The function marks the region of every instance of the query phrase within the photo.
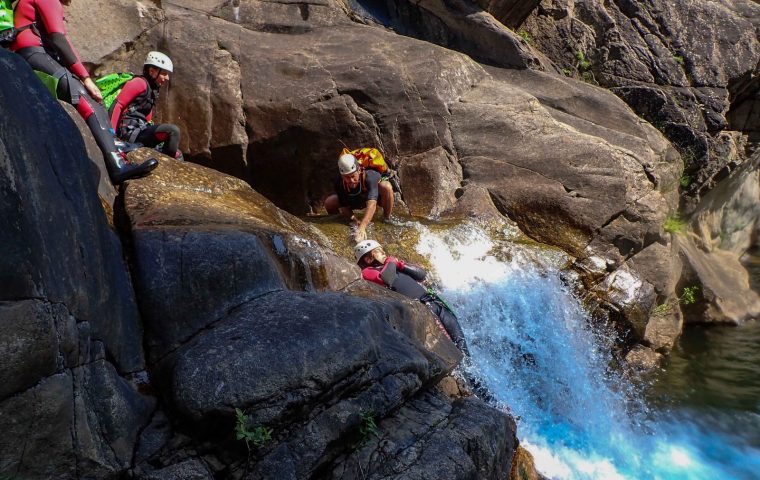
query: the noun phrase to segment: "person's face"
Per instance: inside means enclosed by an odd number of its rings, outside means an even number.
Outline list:
[[[346,185],[349,189],[354,189],[359,185],[361,173],[360,170],[359,170],[347,175],[342,175],[343,178]]]
[[[164,85],[168,81],[170,77],[170,73],[168,71],[156,68],[157,67],[150,67],[150,76],[155,80],[156,84],[160,87]]]
[[[370,253],[372,259],[382,264],[384,264],[387,257],[387,256],[382,247],[378,247],[373,250]]]

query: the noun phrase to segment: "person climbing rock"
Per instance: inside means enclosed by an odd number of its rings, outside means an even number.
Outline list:
[[[362,167],[352,153],[344,153],[339,157],[338,166],[340,177],[335,183],[335,193],[327,197],[324,205],[328,213],[333,214],[339,213],[357,224],[354,239],[358,242],[365,240],[367,236],[366,229],[373,218],[376,211],[378,202],[383,209],[383,220],[389,220],[392,213],[394,198],[392,186],[387,180],[383,180],[380,173],[372,169]],[[365,209],[364,213],[360,221],[354,216],[353,210]]]
[[[374,240],[365,240],[358,243],[354,249],[355,258],[362,271],[362,277],[366,280],[376,283],[411,298],[418,300],[427,306],[438,318],[451,339],[464,354],[469,356],[467,345],[459,323],[455,315],[444,301],[433,291],[424,287],[421,282],[425,280],[427,273],[423,268],[407,263],[402,260],[387,255],[380,244]]]
[[[112,183],[118,184],[127,179],[145,175],[157,166],[157,159],[150,159],[141,164],[131,164],[117,148],[107,113],[100,103],[103,99],[100,92],[80,60],[67,35],[64,22],[63,5],[69,5],[71,0],[19,0],[14,15],[14,26],[20,31],[9,49],[25,59],[35,71],[42,73],[49,80],[47,83],[58,98],[73,105],[89,127],[102,154]]]
[[[151,124],[153,110],[159,95],[159,90],[169,79],[170,75],[173,71],[173,64],[170,58],[161,52],[152,51],[147,54],[144,62],[142,75],[136,76],[127,82],[123,87],[111,107],[111,124],[120,139],[126,142],[137,143],[150,147],[154,147],[162,143],[161,152],[173,158],[183,158],[179,152],[180,130],[175,124]]]

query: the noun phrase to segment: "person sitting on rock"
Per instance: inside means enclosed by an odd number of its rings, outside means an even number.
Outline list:
[[[179,152],[180,130],[175,124],[151,124],[153,110],[159,95],[159,90],[169,79],[170,75],[173,71],[173,64],[170,58],[161,52],[152,51],[147,54],[143,67],[143,74],[133,78],[124,85],[111,107],[111,123],[119,138],[126,142],[138,143],[152,148],[163,142],[162,153],[173,158],[183,158]]]
[[[383,209],[384,220],[389,220],[393,209],[394,198],[392,186],[387,180],[383,180],[381,174],[375,170],[362,168],[353,154],[346,153],[339,156],[338,167],[341,177],[335,181],[335,193],[325,199],[325,208],[329,214],[340,213],[358,224],[354,236],[355,241],[359,242],[366,239],[366,229],[376,212],[378,201]],[[353,214],[353,210],[366,209],[362,218],[359,222]]]
[[[71,0],[20,0],[15,8],[14,24],[19,33],[9,48],[26,60],[34,70],[41,73],[47,79],[46,83],[58,98],[73,105],[84,119],[103,155],[112,183],[117,184],[125,180],[146,174],[157,166],[157,159],[151,159],[141,164],[131,165],[116,147],[108,116],[101,104],[102,95],[82,63],[67,36],[64,21],[63,5],[69,5]]]
[[[376,283],[413,299],[418,300],[427,306],[439,319],[450,338],[465,355],[469,355],[463,332],[455,315],[444,301],[433,291],[425,288],[422,284],[427,275],[426,271],[421,267],[407,263],[394,257],[386,255],[381,245],[377,241],[369,239],[359,242],[354,249],[354,254],[358,264],[362,270],[362,277],[366,280]]]

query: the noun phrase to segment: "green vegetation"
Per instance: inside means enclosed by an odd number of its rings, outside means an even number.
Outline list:
[[[661,304],[656,307],[652,310],[652,315],[655,316],[663,316],[671,312],[671,308],[670,304],[666,302],[666,303]]]
[[[262,426],[258,426],[249,431],[250,417],[246,415],[238,408],[235,409],[236,417],[236,421],[235,432],[237,440],[244,440],[249,451],[251,450],[251,443],[255,447],[260,447],[272,440],[271,439],[272,429]]]
[[[360,413],[362,422],[359,430],[360,436],[360,440],[359,445],[364,445],[369,439],[371,435],[380,438],[379,429],[375,422],[374,413],[370,411]]]
[[[568,77],[572,76],[572,70],[569,68],[566,67],[562,69],[562,73],[566,76]]]
[[[676,62],[682,67],[686,66],[685,65],[685,61],[683,56],[679,55],[674,55],[673,57]]]
[[[685,220],[681,219],[678,215],[667,217],[664,223],[663,227],[666,232],[676,234],[680,234],[685,232],[687,224]]]
[[[534,44],[534,41],[530,33],[523,29],[522,29],[517,32],[517,33],[522,39],[522,40],[526,42],[527,44],[532,45]]]
[[[681,188],[686,188],[690,186],[692,182],[692,178],[689,174],[685,173],[683,173],[680,178],[679,181]]]
[[[579,50],[575,52],[576,63],[576,67],[580,72],[584,72],[589,71],[592,65],[590,61],[583,52]]]
[[[679,298],[680,302],[684,305],[691,305],[696,303],[697,299],[697,295],[699,291],[699,287],[695,285],[696,286],[686,287],[683,289],[681,297]]]

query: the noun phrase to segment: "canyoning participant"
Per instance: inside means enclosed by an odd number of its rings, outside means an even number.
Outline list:
[[[67,36],[64,21],[63,5],[69,5],[71,0],[20,0],[15,8],[14,24],[19,33],[9,48],[24,58],[34,70],[41,73],[47,86],[62,100],[73,105],[86,122],[103,154],[109,175],[115,185],[127,179],[143,175],[157,166],[157,160],[151,159],[139,165],[129,163],[116,147],[108,116],[101,104],[102,98],[101,93],[85,69]]]
[[[325,208],[329,214],[339,213],[357,223],[354,239],[358,242],[366,239],[366,229],[373,218],[379,202],[383,210],[383,220],[389,220],[392,212],[394,200],[393,189],[389,181],[383,179],[381,173],[369,168],[363,168],[359,163],[354,155],[350,153],[344,153],[339,157],[338,166],[340,177],[335,183],[335,194],[330,195],[325,201]],[[366,209],[360,222],[353,214],[353,210]]]
[[[161,52],[152,51],[147,54],[144,62],[142,75],[136,76],[125,83],[111,107],[111,124],[120,139],[126,142],[137,143],[150,147],[163,143],[161,152],[173,158],[183,158],[178,149],[180,138],[180,130],[175,124],[151,124],[153,110],[159,95],[159,90],[169,79],[170,75],[173,71],[173,64],[170,58]]]
[[[425,279],[427,272],[421,267],[409,264],[394,257],[386,255],[381,245],[376,240],[364,240],[356,245],[354,249],[355,258],[362,271],[362,277],[366,280],[376,283],[411,298],[418,300],[427,306],[438,318],[452,340],[465,355],[469,354],[463,333],[455,315],[444,301],[435,293],[421,284]]]

